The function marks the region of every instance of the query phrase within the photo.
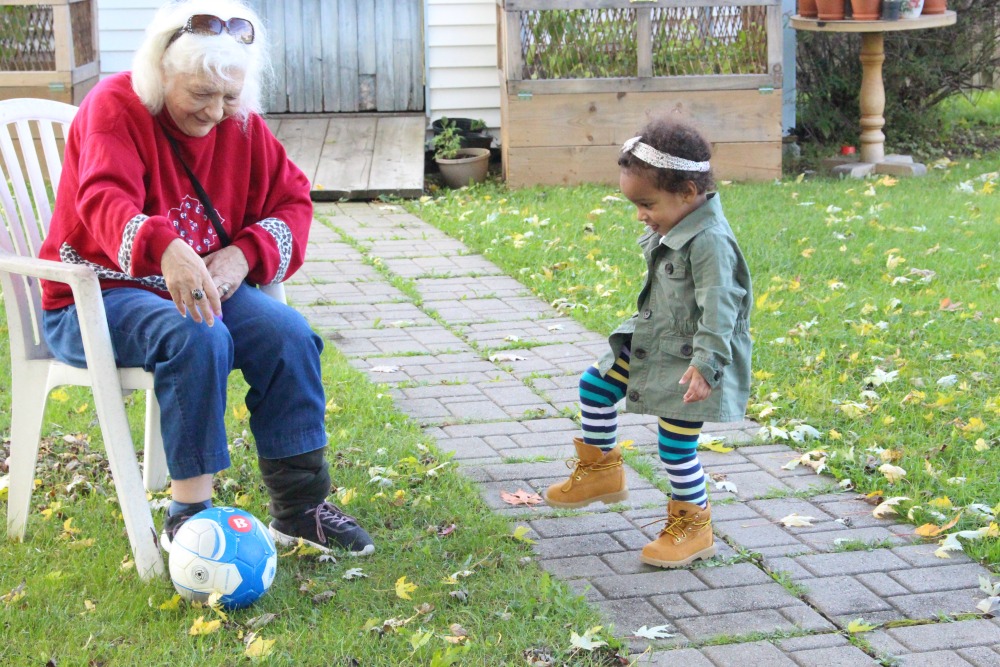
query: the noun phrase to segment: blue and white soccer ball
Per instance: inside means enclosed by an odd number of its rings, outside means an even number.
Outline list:
[[[273,539],[262,523],[246,511],[229,507],[213,507],[202,511],[190,518],[179,528],[171,544],[169,559],[169,569],[173,584],[183,598],[204,603],[215,591],[223,594],[220,603],[225,607],[231,609],[249,606],[264,594],[274,580],[277,564],[277,555]]]

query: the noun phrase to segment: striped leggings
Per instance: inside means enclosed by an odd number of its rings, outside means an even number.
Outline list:
[[[627,389],[629,373],[630,350],[625,346],[609,371],[603,377],[595,365],[587,369],[581,376],[579,386],[583,439],[586,444],[599,447],[606,452],[616,447],[618,421],[616,404],[624,398]],[[703,423],[660,417],[658,421],[658,445],[659,457],[665,466],[674,500],[692,503],[705,507],[708,501],[705,475],[697,455],[698,439]]]

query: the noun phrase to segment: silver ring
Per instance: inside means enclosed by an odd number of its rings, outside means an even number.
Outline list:
[[[198,301],[204,298],[205,294],[203,290],[199,288],[195,288],[197,289],[193,289],[191,293],[194,300]]]
[[[219,290],[222,296],[226,296],[231,290],[231,285],[228,283],[224,283],[219,286]]]

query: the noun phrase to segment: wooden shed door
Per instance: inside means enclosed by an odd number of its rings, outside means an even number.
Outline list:
[[[424,109],[423,0],[250,0],[250,4],[260,13],[269,31],[275,76],[275,90],[269,101],[268,112],[275,113],[420,111]]]

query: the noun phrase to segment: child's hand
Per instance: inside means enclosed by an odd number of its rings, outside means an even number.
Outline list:
[[[699,371],[693,365],[689,367],[679,382],[680,385],[689,384],[690,385],[682,400],[686,403],[690,403],[700,401],[708,398],[712,390]]]

